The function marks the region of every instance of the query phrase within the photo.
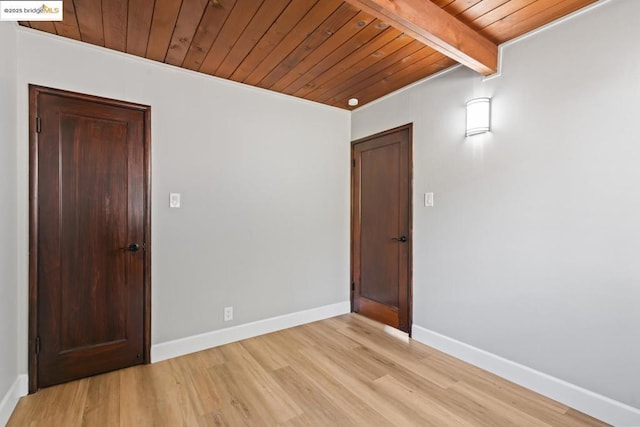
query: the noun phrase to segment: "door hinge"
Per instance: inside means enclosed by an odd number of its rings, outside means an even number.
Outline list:
[[[354,159],[352,159],[352,167],[354,167],[355,169],[356,164],[356,160]]]
[[[35,340],[35,354],[39,354],[40,353],[41,345],[41,340],[40,336],[37,336]]]
[[[41,133],[41,121],[40,117],[36,117],[36,133]]]
[[[351,290],[352,292],[355,291],[355,282],[352,282],[351,285]]]

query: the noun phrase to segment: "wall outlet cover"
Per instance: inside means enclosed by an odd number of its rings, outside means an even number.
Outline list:
[[[233,318],[233,307],[225,307],[224,310],[223,318],[225,322],[227,321],[231,321]]]
[[[180,208],[181,204],[181,197],[180,193],[170,193],[170,208]]]
[[[432,192],[426,192],[425,195],[424,203],[425,207],[433,207],[434,205],[434,193]]]

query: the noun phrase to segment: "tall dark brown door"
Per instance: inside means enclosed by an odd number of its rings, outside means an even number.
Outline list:
[[[411,124],[354,142],[352,148],[353,165],[352,182],[352,274],[353,284],[352,301],[353,311],[409,333],[411,326],[411,243],[412,239],[411,220]]]
[[[30,390],[147,362],[149,354],[149,309],[148,304],[149,228],[148,179],[149,107],[32,86],[30,90],[31,127],[31,192],[30,365]]]

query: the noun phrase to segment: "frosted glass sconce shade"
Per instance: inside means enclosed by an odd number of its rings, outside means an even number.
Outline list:
[[[466,103],[466,136],[470,136],[488,132],[490,131],[491,123],[491,98],[477,98],[471,100]]]

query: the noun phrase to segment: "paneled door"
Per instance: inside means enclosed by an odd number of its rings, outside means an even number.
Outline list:
[[[149,294],[150,253],[149,182],[149,131],[150,107],[30,85],[30,325],[29,372],[31,393],[43,387],[147,362],[149,358],[150,319]]]
[[[410,332],[411,324],[411,250],[412,246],[411,211],[411,183],[412,177],[411,142],[412,126],[408,125],[356,141],[352,145],[352,310],[356,312],[406,332]]]

